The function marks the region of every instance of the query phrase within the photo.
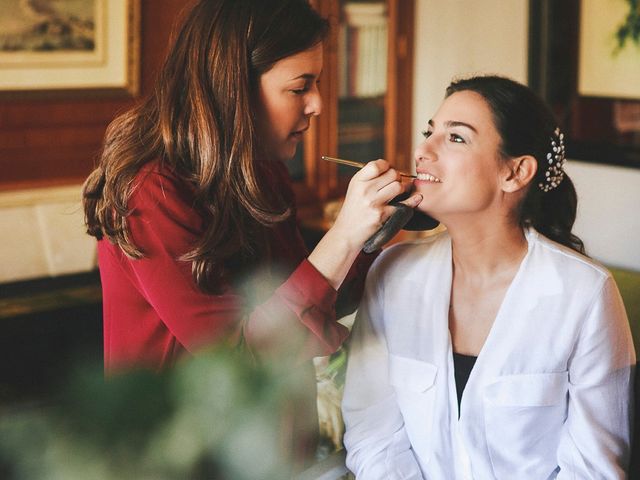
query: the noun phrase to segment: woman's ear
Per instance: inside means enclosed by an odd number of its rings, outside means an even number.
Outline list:
[[[537,161],[532,155],[523,155],[525,156],[515,157],[509,160],[506,174],[502,181],[502,190],[505,192],[512,193],[521,190],[527,186],[535,176],[537,169]]]

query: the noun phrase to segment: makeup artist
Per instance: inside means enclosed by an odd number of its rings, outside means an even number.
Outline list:
[[[104,304],[104,359],[107,372],[142,366],[160,370],[175,364],[176,360],[212,343],[241,341],[256,355],[285,346],[306,358],[333,353],[349,334],[336,320],[335,306],[337,293],[359,296],[365,274],[375,256],[360,253],[364,243],[395,210],[386,203],[405,190],[398,173],[384,160],[373,161],[353,176],[336,222],[310,254],[305,248],[296,223],[296,208],[285,162],[292,158],[311,120],[323,110],[318,86],[323,64],[323,44],[329,25],[303,0],[201,0],[191,10],[178,33],[152,94],[131,110],[116,118],[108,128],[100,163],[84,184],[84,209],[89,233],[97,238]],[[413,195],[404,203],[414,208],[422,195]]]

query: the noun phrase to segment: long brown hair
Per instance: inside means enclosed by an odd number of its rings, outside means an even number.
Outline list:
[[[157,158],[194,189],[195,207],[203,217],[204,234],[190,252],[186,252],[182,259],[192,261],[192,271],[197,284],[203,291],[216,291],[226,266],[264,255],[266,228],[289,217],[290,207],[277,191],[272,191],[260,171],[261,163],[253,115],[259,77],[279,60],[312,47],[324,39],[328,30],[328,22],[317,14],[305,0],[200,0],[187,15],[169,52],[153,92],[139,104],[113,121],[107,129],[99,165],[86,180],[83,190],[83,203],[88,233],[99,239],[106,238],[118,245],[129,257],[140,258],[145,255],[131,240],[127,227],[128,205],[135,177],[143,165]]]

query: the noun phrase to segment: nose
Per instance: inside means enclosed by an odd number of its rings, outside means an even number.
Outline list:
[[[435,155],[431,148],[430,148],[428,140],[423,140],[416,148],[414,151],[414,158],[416,165],[430,160],[433,161],[435,157]]]
[[[321,114],[322,110],[322,98],[316,84],[312,89],[310,89],[307,95],[304,113],[309,116],[317,116]]]

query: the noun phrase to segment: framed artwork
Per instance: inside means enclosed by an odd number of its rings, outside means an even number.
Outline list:
[[[580,15],[578,79],[578,90],[581,95],[599,97],[640,99],[640,44],[634,45],[630,41],[621,46],[616,33],[627,13],[629,5],[626,1],[616,0],[582,0]]]
[[[567,157],[592,162],[640,168],[640,16],[637,11],[637,2],[632,0],[530,0],[529,84],[552,106],[566,137]]]
[[[136,95],[139,88],[140,0],[0,0],[0,96],[7,98],[35,95],[49,95],[77,93]]]

